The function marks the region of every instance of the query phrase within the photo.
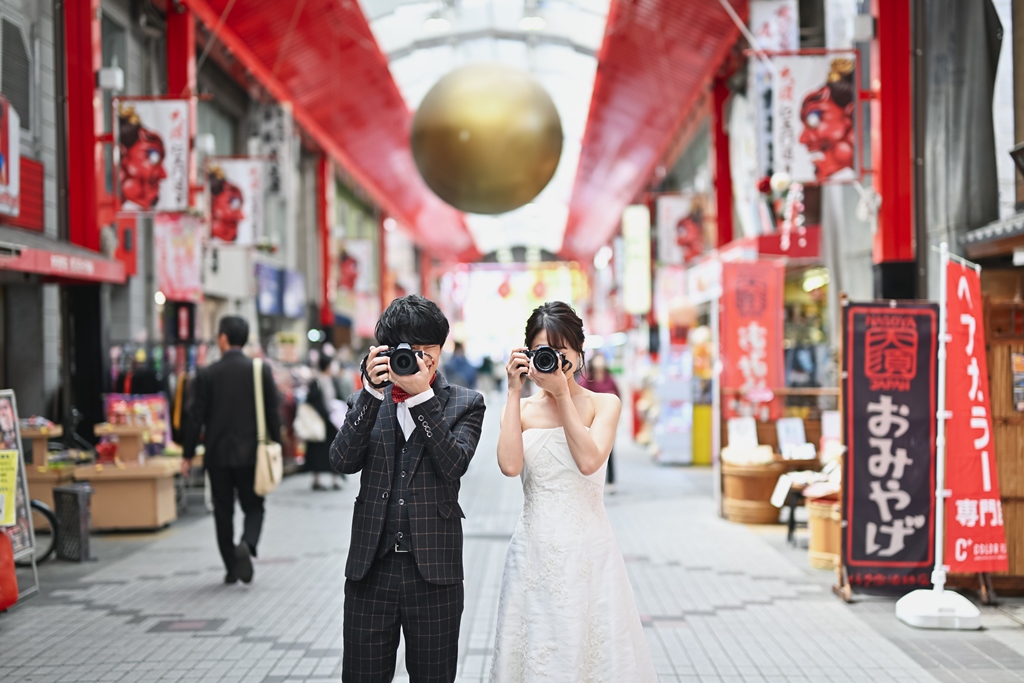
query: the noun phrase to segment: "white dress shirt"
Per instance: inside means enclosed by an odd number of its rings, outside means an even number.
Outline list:
[[[406,442],[408,442],[416,427],[415,421],[410,411],[410,408],[423,403],[431,399],[434,395],[433,389],[429,388],[421,393],[410,397],[405,401],[397,404],[397,416]],[[377,399],[383,401],[384,397],[383,393],[376,390],[368,385],[364,385],[364,390]]]

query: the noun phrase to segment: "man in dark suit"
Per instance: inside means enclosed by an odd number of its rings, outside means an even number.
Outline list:
[[[204,464],[209,476],[218,544],[227,573],[224,583],[251,582],[253,574],[252,557],[255,556],[264,516],[264,499],[254,492],[257,441],[256,400],[253,362],[241,352],[249,336],[249,325],[242,317],[228,316],[220,320],[218,342],[222,355],[218,362],[199,371],[195,380],[193,401],[186,426],[183,447],[186,468],[194,455],[201,432],[205,426],[205,447]],[[266,429],[269,439],[280,443],[281,431],[276,388],[270,368],[263,364],[262,379]],[[241,542],[235,546],[233,517],[236,492],[245,518]]]
[[[436,371],[442,347],[449,333],[449,322],[435,303],[416,295],[396,299],[382,315],[375,330],[378,343],[363,362],[364,389],[349,398],[349,412],[329,454],[333,469],[345,475],[362,471],[354,512],[345,583],[343,683],[391,682],[395,670],[400,631],[405,631],[406,665],[413,683],[454,682],[457,668],[459,631],[464,598],[462,511],[458,502],[459,485],[479,442],[485,405],[481,394],[449,383]],[[381,351],[408,342],[419,354],[416,374],[399,376]]]

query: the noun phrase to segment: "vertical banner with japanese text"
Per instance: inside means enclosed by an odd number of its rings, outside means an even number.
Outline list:
[[[189,190],[188,173],[190,136],[189,125],[189,104],[188,100],[138,99],[116,99],[114,138],[119,177],[117,184],[122,211],[149,212],[175,212],[187,210],[189,205]]]
[[[772,393],[783,384],[783,307],[784,265],[781,261],[765,260],[752,262],[722,264],[721,284],[722,288],[720,334],[722,354],[722,372],[721,376],[723,417],[753,416],[760,420],[777,419],[781,413],[781,401]]]
[[[847,303],[843,318],[843,412],[847,450],[843,490],[844,506],[843,560],[852,587],[897,590],[929,585],[934,559],[936,384],[938,308],[935,304],[911,302],[901,303]]]
[[[154,243],[157,265],[157,285],[168,301],[197,302],[202,300],[203,293],[202,270],[202,224],[197,217],[186,214],[157,214],[154,219]]]
[[[947,274],[946,299],[947,321],[946,372],[946,488],[952,492],[946,503],[945,561],[951,572],[974,573],[1007,571],[1009,567],[992,429],[990,394],[980,275],[974,268],[949,260],[945,266]]]

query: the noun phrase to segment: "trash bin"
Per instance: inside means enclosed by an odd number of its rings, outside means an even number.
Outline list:
[[[72,485],[53,488],[55,509],[58,525],[56,541],[56,553],[58,558],[79,562],[92,560],[90,553],[90,498],[93,492],[92,488],[87,484],[78,483]]]

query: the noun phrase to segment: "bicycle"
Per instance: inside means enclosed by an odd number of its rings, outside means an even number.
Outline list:
[[[31,500],[30,504],[34,535],[34,560],[37,565],[43,563],[52,556],[56,549],[59,536],[59,528],[56,516],[50,507],[38,500]],[[31,556],[17,561],[16,565],[20,567],[30,567],[33,561]]]

